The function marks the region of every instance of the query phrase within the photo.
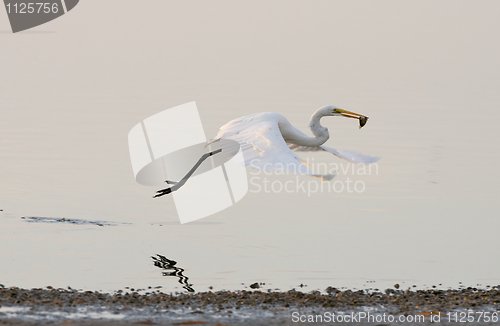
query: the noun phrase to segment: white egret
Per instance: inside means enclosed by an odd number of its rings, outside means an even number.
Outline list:
[[[380,157],[372,157],[351,151],[337,150],[323,145],[330,137],[328,129],[320,124],[320,118],[327,116],[339,116],[360,119],[360,129],[366,122],[368,118],[362,115],[345,110],[329,105],[318,109],[312,116],[309,124],[313,137],[309,136],[292,125],[283,115],[272,112],[266,112],[249,115],[235,119],[222,126],[212,143],[223,139],[231,139],[240,143],[244,157],[246,166],[263,170],[282,170],[298,172],[328,180],[332,179],[335,175],[317,175],[312,173],[304,162],[294,151],[326,151],[350,162],[367,164],[377,162]]]

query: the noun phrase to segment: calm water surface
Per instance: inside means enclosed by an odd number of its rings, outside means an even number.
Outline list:
[[[384,288],[398,283],[404,287],[447,287],[499,285],[499,173],[498,128],[494,127],[499,118],[500,49],[493,30],[499,31],[497,2],[484,2],[481,7],[465,2],[443,2],[433,7],[387,1],[388,7],[357,8],[354,4],[334,3],[307,7],[309,15],[303,16],[306,4],[291,5],[288,12],[272,6],[264,14],[250,4],[243,10],[228,3],[229,17],[207,6],[195,14],[179,3],[172,8],[158,1],[170,18],[131,6],[122,9],[140,19],[156,22],[153,26],[131,23],[117,14],[113,26],[105,25],[103,16],[82,3],[73,14],[42,27],[57,33],[15,35],[0,33],[0,99],[0,284],[29,288],[49,286],[108,291],[162,286],[163,291],[187,291],[186,286],[198,291],[243,289],[256,281],[265,283],[264,288],[286,290],[303,286],[306,291],[329,287]],[[220,126],[235,117],[270,110],[284,114],[295,125],[306,132],[310,115],[319,107],[330,103],[371,117],[361,131],[353,119],[323,118],[332,135],[326,145],[381,157],[377,172],[367,175],[340,171],[334,182],[360,181],[366,186],[363,192],[264,192],[251,184],[247,196],[229,209],[193,223],[180,226],[172,198],[151,199],[156,189],[135,184],[128,152],[127,133],[135,124],[158,111],[196,100],[208,139],[214,136]],[[311,162],[344,163],[328,153],[300,154]],[[309,182],[312,178],[291,176],[266,176],[270,182]],[[189,13],[204,29],[195,29],[181,18]],[[157,254],[177,263],[155,267]],[[1,29],[8,30],[8,23],[1,18]],[[112,0],[102,10],[112,10]]]

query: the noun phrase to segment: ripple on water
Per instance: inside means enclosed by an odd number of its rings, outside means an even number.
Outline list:
[[[46,217],[26,216],[20,217],[27,222],[32,223],[66,223],[80,225],[86,225],[109,226],[126,225],[130,225],[131,223],[116,222],[102,221],[95,221],[80,219],[72,219],[63,217],[63,218]]]

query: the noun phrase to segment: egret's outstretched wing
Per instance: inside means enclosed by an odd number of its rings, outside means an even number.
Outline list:
[[[294,151],[302,152],[311,151],[326,151],[331,153],[338,157],[346,160],[352,163],[360,164],[368,164],[377,162],[381,157],[374,157],[366,155],[352,151],[346,150],[337,150],[327,146],[323,145],[313,147],[309,146],[301,146],[293,144],[288,144],[289,148]],[[302,134],[307,137],[307,135],[300,130],[296,128],[296,131]]]
[[[264,121],[257,119],[252,115],[232,121],[222,127],[221,128],[215,139],[231,139],[240,143],[245,160],[245,165],[259,170],[270,171],[287,171],[315,176],[325,180],[331,180],[335,175],[314,175],[298,156],[288,146],[282,136],[279,128],[277,122],[271,121]]]
[[[327,146],[322,145],[315,147],[304,146],[300,146],[293,144],[289,144],[289,148],[294,151],[300,152],[311,151],[326,151],[331,153],[338,157],[346,160],[352,163],[359,164],[369,164],[377,162],[381,157],[374,157],[366,155],[352,151],[346,150],[337,150]]]
[[[333,154],[336,156],[346,160],[352,163],[354,163],[369,164],[377,162],[380,158],[381,157],[374,157],[366,155],[352,151],[346,150],[337,150],[327,146],[323,145],[319,146],[324,150]]]

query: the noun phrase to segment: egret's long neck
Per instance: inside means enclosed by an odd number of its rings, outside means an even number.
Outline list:
[[[296,128],[291,125],[283,116],[283,121],[279,122],[279,127],[282,135],[285,141],[289,144],[293,144],[301,146],[316,147],[321,145],[326,142],[329,138],[329,134],[327,128],[321,126],[320,121],[321,117],[327,115],[326,111],[324,108],[315,112],[311,118],[309,126],[314,136],[315,137],[310,137],[305,135]]]
[[[329,134],[328,129],[322,126],[320,122],[320,120],[325,114],[322,109],[318,109],[312,116],[309,125],[310,129],[314,136],[314,138],[310,140],[315,144],[311,145],[312,146],[317,146],[321,145],[326,142],[329,138]]]

